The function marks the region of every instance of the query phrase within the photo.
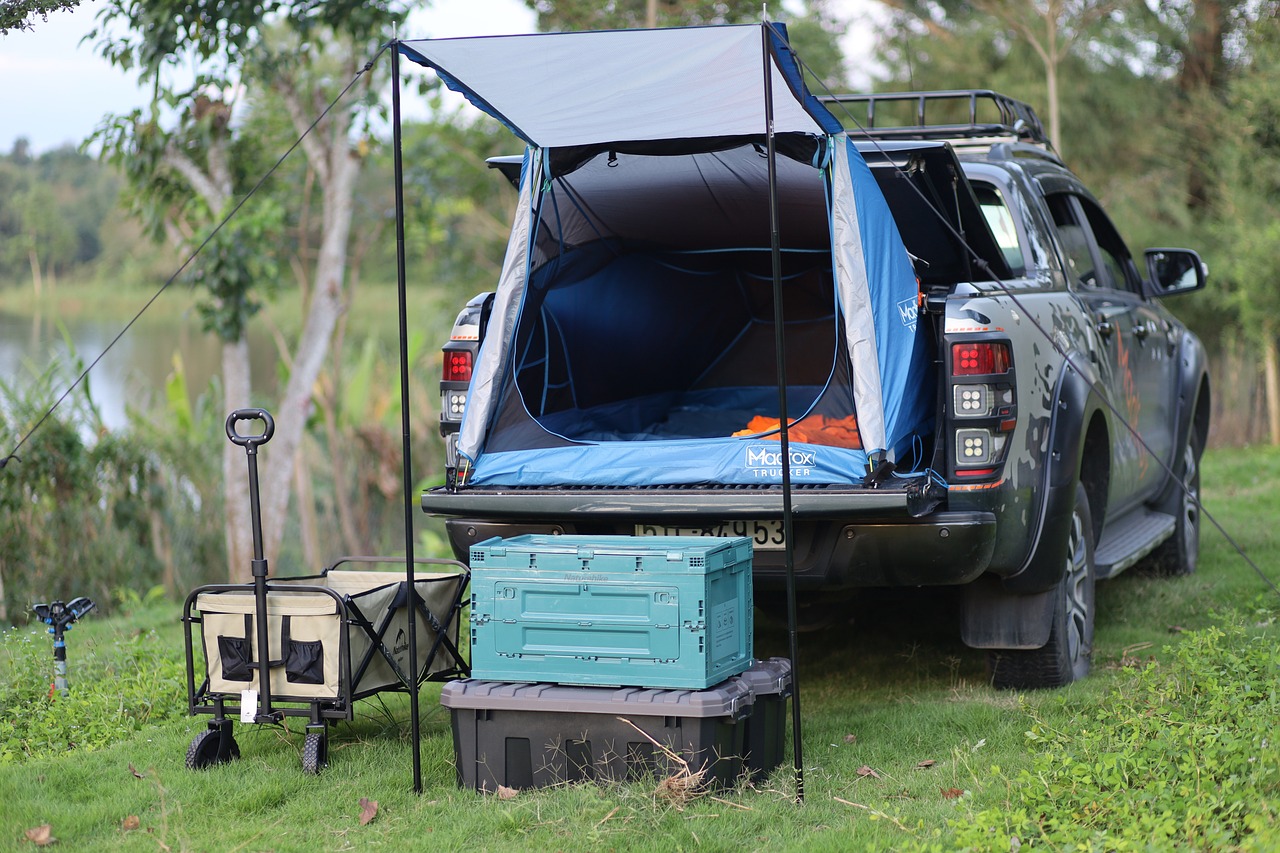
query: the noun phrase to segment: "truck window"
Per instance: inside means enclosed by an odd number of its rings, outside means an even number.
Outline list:
[[[1078,201],[1087,219],[1100,253],[1100,258],[1110,277],[1110,286],[1119,290],[1127,290],[1140,292],[1140,280],[1128,250],[1119,234],[1103,211],[1088,198],[1079,197]]]
[[[1070,195],[1063,193],[1046,196],[1046,202],[1050,210],[1064,256],[1064,261],[1069,278],[1082,286],[1095,287],[1099,284],[1092,253],[1089,244],[1089,236],[1086,226],[1081,222],[1076,209],[1072,204]]]
[[[1025,273],[1025,265],[1013,216],[1000,192],[995,186],[978,181],[973,181],[972,186],[981,211],[1007,263],[1014,275],[1021,275]]]
[[[1089,287],[1101,287],[1140,292],[1140,279],[1127,248],[1117,232],[1100,208],[1087,197],[1066,193],[1059,193],[1046,196],[1070,275],[1080,284]]]

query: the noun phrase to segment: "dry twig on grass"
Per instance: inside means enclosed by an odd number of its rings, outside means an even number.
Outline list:
[[[882,811],[838,797],[832,797],[836,801],[863,810],[879,818],[889,821],[901,830],[910,834],[914,834],[909,828],[904,825],[898,820]]]
[[[660,743],[628,719],[617,716],[618,720],[633,728],[660,750],[672,761],[680,765],[680,770],[660,781],[655,792],[658,796],[671,801],[679,807],[704,793],[706,782],[706,768],[693,770],[687,761],[664,744]]]

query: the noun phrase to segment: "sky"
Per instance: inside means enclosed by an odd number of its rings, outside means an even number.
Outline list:
[[[97,0],[85,0],[74,11],[51,14],[47,22],[36,19],[34,29],[0,36],[0,153],[10,152],[16,139],[24,136],[37,154],[66,143],[79,144],[92,132],[106,113],[122,114],[147,103],[146,93],[137,86],[136,76],[119,71],[97,57],[92,44],[80,44],[81,39],[91,28],[102,3]],[[403,38],[448,37],[534,32],[535,17],[522,0],[433,0],[429,8],[399,34]],[[870,0],[837,0],[831,4],[835,15],[847,25],[842,44],[847,58],[866,48],[870,41],[866,16],[875,4]],[[849,75],[856,84],[857,74]]]

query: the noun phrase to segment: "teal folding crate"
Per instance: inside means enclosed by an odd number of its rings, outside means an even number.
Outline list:
[[[746,669],[752,664],[753,610],[750,539],[685,536],[659,537],[551,535],[529,534],[506,539],[494,538],[472,546],[471,652],[473,678],[495,681],[706,689]]]

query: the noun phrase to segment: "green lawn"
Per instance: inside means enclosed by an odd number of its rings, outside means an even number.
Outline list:
[[[195,773],[183,766],[187,744],[209,719],[182,717],[185,698],[172,674],[183,651],[176,605],[146,605],[110,618],[89,616],[67,636],[73,699],[53,702],[37,698],[47,689],[48,638],[24,629],[0,645],[0,750],[0,848],[33,849],[24,832],[47,823],[62,850],[333,850],[374,845],[413,850],[758,850],[1010,850],[1015,834],[1022,849],[1149,849],[1223,849],[1265,849],[1276,843],[1277,748],[1254,727],[1274,721],[1280,685],[1271,614],[1280,611],[1280,598],[1206,521],[1199,574],[1162,580],[1131,574],[1100,586],[1094,675],[1061,691],[1017,694],[987,688],[982,655],[958,643],[950,599],[944,594],[868,596],[855,607],[849,624],[801,635],[799,661],[805,767],[803,806],[795,805],[795,779],[788,764],[762,783],[677,801],[658,796],[653,783],[566,786],[499,799],[456,788],[449,718],[433,685],[423,691],[423,794],[414,795],[405,697],[362,703],[359,719],[332,732],[330,767],[316,778],[300,773],[301,731],[236,725],[242,760]],[[1279,578],[1280,451],[1253,449],[1210,451],[1203,466],[1205,505],[1272,579]],[[9,717],[44,720],[47,728],[87,746],[28,758]],[[757,637],[757,655],[785,654],[786,635],[763,630]],[[361,826],[361,798],[377,801],[377,816]]]

